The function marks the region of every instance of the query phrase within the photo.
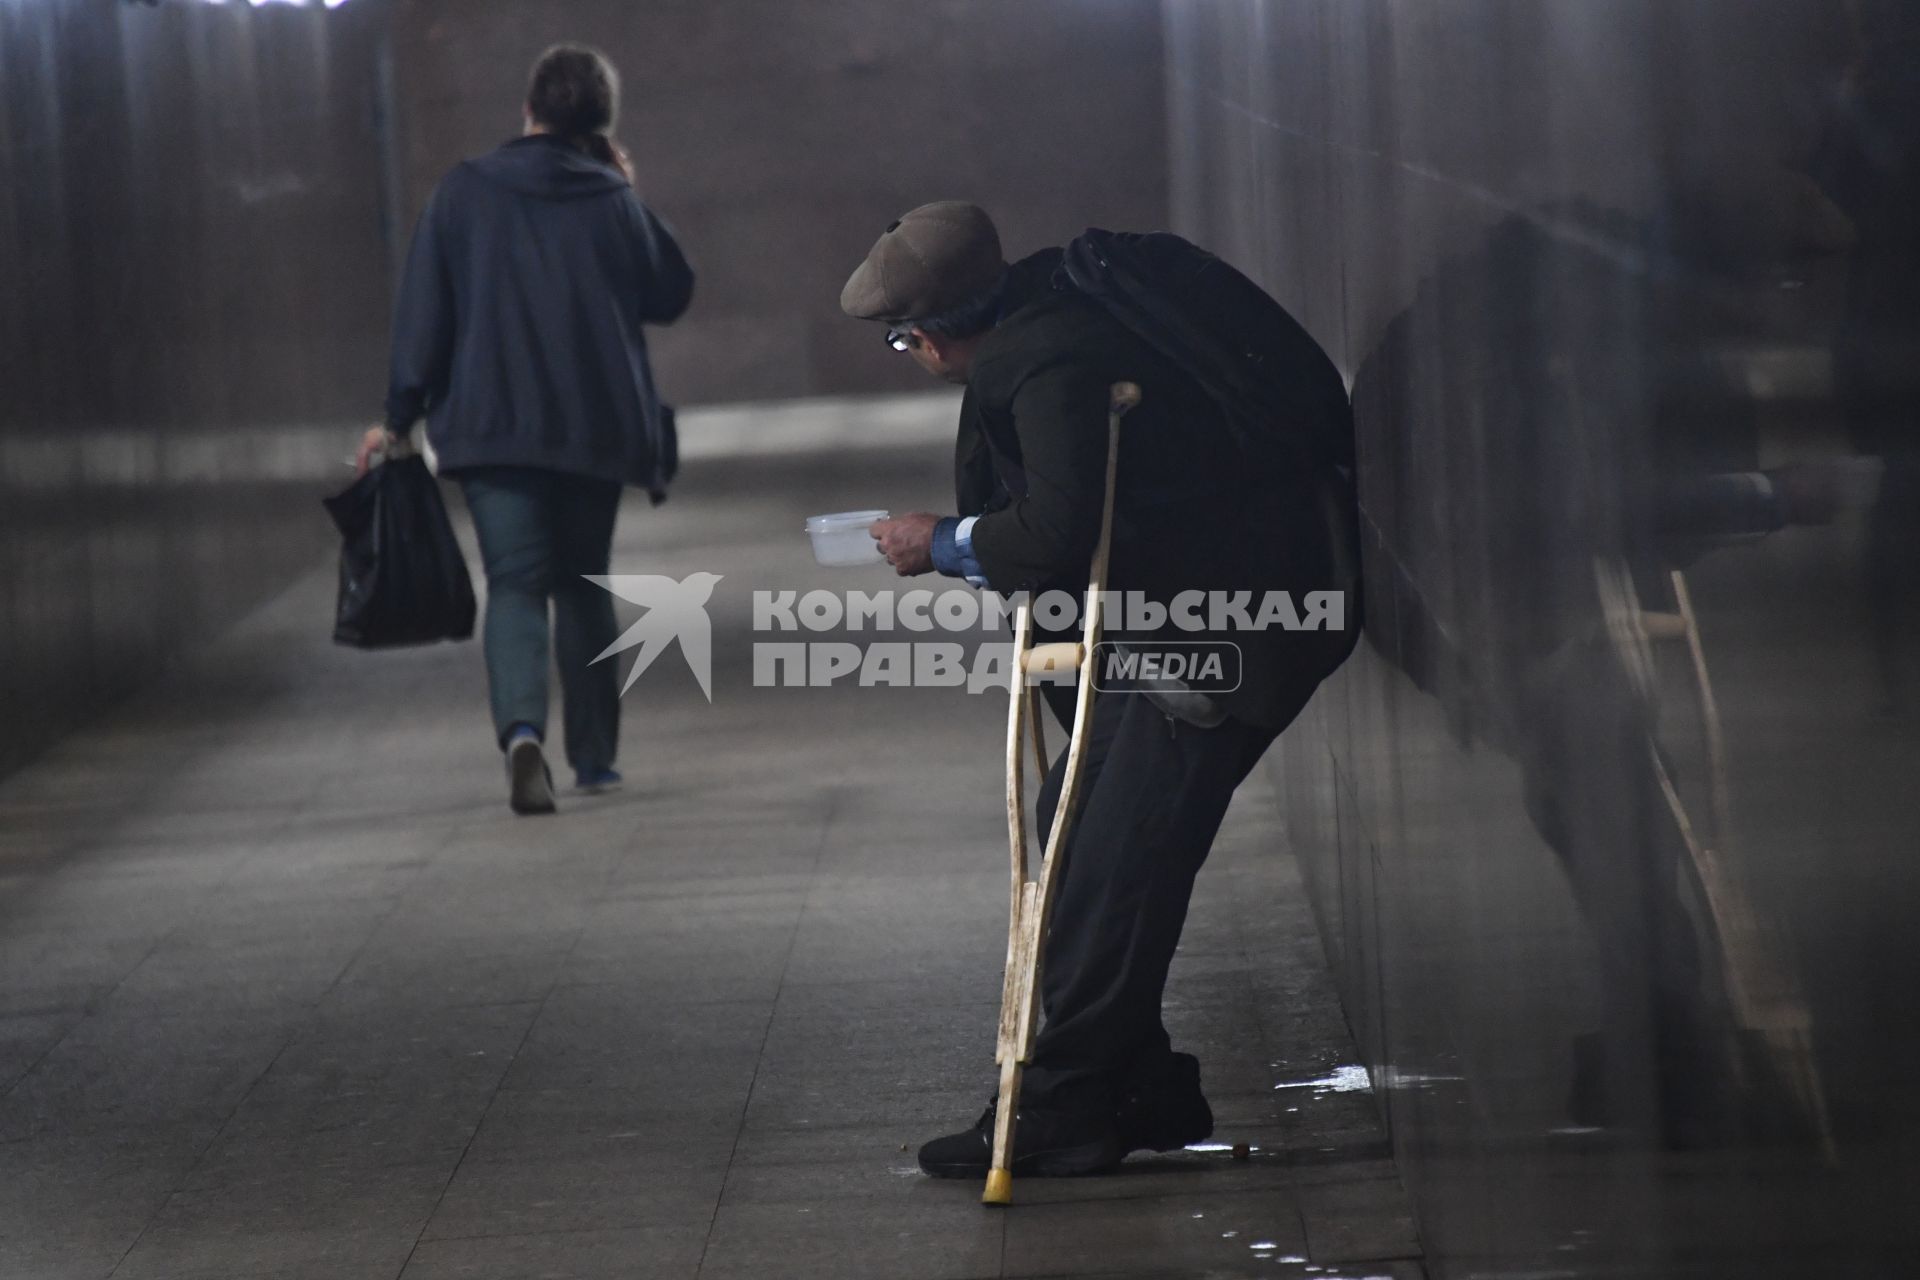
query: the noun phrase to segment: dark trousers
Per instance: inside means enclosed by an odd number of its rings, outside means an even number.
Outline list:
[[[1888,711],[1906,713],[1915,694],[1914,647],[1920,636],[1920,611],[1915,608],[1920,595],[1920,568],[1911,550],[1920,542],[1920,453],[1910,447],[1887,451],[1881,485],[1868,522],[1865,560],[1869,633],[1877,659]]]
[[[1723,956],[1707,952],[1682,893],[1683,881],[1698,885],[1691,854],[1667,799],[1654,761],[1657,741],[1653,711],[1610,640],[1601,636],[1565,652],[1562,669],[1550,680],[1522,681],[1532,693],[1518,708],[1525,731],[1518,745],[1528,814],[1559,859],[1595,943],[1601,1001],[1601,1028],[1580,1039],[1606,1047],[1604,1080],[1576,1081],[1576,1119],[1586,1123],[1620,1123],[1651,1098],[1675,1121],[1700,1108],[1729,1076],[1727,1006],[1721,980]],[[1662,753],[1661,766],[1672,773],[1671,761]]]
[[[608,573],[613,527],[622,491],[618,484],[537,469],[496,467],[468,469],[458,476],[478,534],[488,587],[483,638],[495,735],[502,743],[515,724],[529,724],[544,736],[548,717],[550,646],[549,601],[552,605],[551,650],[557,661],[563,697],[566,758],[576,770],[606,769],[614,763],[618,743],[619,687],[616,662],[592,662],[619,634],[611,594],[582,575]]]
[[[1023,1081],[1023,1096],[1036,1105],[1100,1109],[1112,1104],[1131,1079],[1157,1079],[1172,1048],[1161,1018],[1161,1002],[1169,968],[1183,928],[1194,882],[1236,789],[1279,732],[1230,720],[1210,729],[1171,719],[1139,693],[1105,691],[1095,697],[1080,815],[1070,835],[1046,944],[1042,977],[1043,1025]],[[1040,790],[1040,831],[1048,830],[1058,801],[1064,768],[1063,751]]]

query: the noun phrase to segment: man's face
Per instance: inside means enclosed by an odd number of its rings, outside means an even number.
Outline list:
[[[964,385],[969,375],[973,342],[932,335],[919,328],[893,329],[908,344],[902,348],[895,342],[896,349],[904,349],[927,372],[951,384]]]

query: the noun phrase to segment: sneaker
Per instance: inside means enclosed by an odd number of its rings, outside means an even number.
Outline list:
[[[1157,1077],[1132,1084],[1124,1092],[1116,1112],[1115,1125],[1124,1153],[1142,1150],[1171,1151],[1204,1141],[1213,1133],[1213,1114],[1201,1089],[1199,1062],[1193,1055],[1173,1053]]]
[[[506,752],[506,767],[509,783],[509,803],[514,813],[522,815],[550,814],[556,811],[551,772],[546,763],[539,737],[529,729],[515,733],[509,740]]]
[[[1110,1117],[1098,1114],[1024,1107],[1015,1118],[1013,1173],[1018,1176],[1062,1177],[1106,1173],[1118,1165],[1124,1153]],[[991,1103],[975,1126],[965,1131],[932,1140],[921,1147],[917,1157],[922,1171],[935,1178],[984,1179],[989,1171],[997,1102]]]
[[[584,794],[596,794],[617,789],[622,785],[623,778],[620,772],[611,768],[576,770],[576,790]]]

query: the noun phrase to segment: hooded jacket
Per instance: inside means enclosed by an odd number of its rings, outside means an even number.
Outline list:
[[[673,460],[667,425],[649,363],[643,325],[671,323],[690,302],[694,275],[668,227],[639,200],[621,173],[556,137],[532,134],[458,166],[437,185],[416,228],[399,292],[393,331],[387,425],[402,435],[424,414],[443,474],[492,465],[539,468],[664,491]]]

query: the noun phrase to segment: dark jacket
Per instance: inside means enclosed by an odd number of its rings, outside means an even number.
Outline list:
[[[1310,472],[1262,473],[1245,465],[1219,410],[1194,380],[1080,293],[1053,287],[1061,251],[1049,249],[1011,267],[1001,320],[978,348],[968,382],[957,445],[957,498],[962,515],[986,513],[971,529],[972,549],[993,590],[1084,592],[1101,519],[1111,383],[1131,380],[1142,388],[1142,402],[1123,420],[1108,588],[1168,604],[1181,591],[1250,591],[1256,605],[1266,591],[1289,591],[1298,605],[1308,591],[1349,589],[1337,566],[1347,534],[1328,515],[1319,477]],[[1236,718],[1277,729],[1289,721],[1317,684],[1351,652],[1357,634],[1358,600],[1350,593],[1342,632],[1261,630],[1184,637],[1233,641],[1243,652],[1241,688],[1219,699]]]
[[[670,461],[663,414],[650,369],[643,325],[669,323],[685,312],[694,275],[669,230],[637,197],[620,173],[560,139],[534,134],[459,165],[437,186],[417,226],[399,293],[393,332],[388,426],[403,432],[424,413],[442,472],[497,465],[539,468],[663,490]]]

